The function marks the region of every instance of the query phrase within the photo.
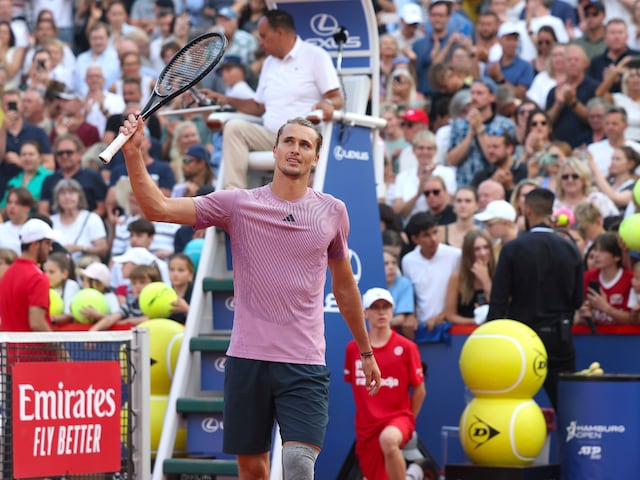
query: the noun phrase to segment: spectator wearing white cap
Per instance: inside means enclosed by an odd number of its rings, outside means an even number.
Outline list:
[[[138,245],[152,242],[153,235],[149,237],[146,241],[142,235],[131,237],[132,247],[126,250],[124,254],[117,256],[112,259],[113,263],[111,277],[111,286],[115,288],[118,296],[121,296],[125,290],[129,288],[129,283],[123,273],[124,264],[130,263],[134,265],[140,265],[155,266],[159,271],[164,282],[170,284],[170,280],[167,263],[154,255],[147,247]]]
[[[498,258],[501,248],[509,241],[514,240],[517,236],[518,230],[515,223],[517,215],[513,206],[508,202],[504,200],[496,200],[489,203],[486,209],[473,217],[478,221],[482,222],[494,242],[493,247],[496,259]]]
[[[424,20],[421,6],[414,3],[406,3],[400,10],[399,15],[400,23],[399,28],[390,33],[396,39],[399,51],[411,60],[415,60],[416,56],[412,49],[413,43],[424,36],[424,32],[421,27]]]
[[[105,296],[107,303],[108,309],[106,313],[101,313],[92,306],[88,306],[81,309],[81,314],[90,319],[94,323],[109,315],[120,311],[120,304],[116,295],[110,287],[111,272],[105,264],[99,262],[95,262],[88,265],[85,269],[81,269],[80,273],[82,277],[82,284],[83,288],[92,288],[97,290]]]
[[[487,66],[487,75],[493,79],[498,84],[508,84],[512,86],[518,99],[523,99],[534,78],[535,74],[533,67],[530,63],[522,59],[518,54],[519,39],[520,35],[519,29],[515,23],[508,22],[502,24],[499,29],[497,34],[502,48],[502,56],[498,62],[489,63]]]
[[[41,270],[40,266],[47,258],[52,248],[52,243],[55,238],[53,229],[43,221],[38,219],[29,219],[23,226],[20,232],[21,254],[7,270],[0,281],[0,317],[2,321],[0,325],[0,331],[11,332],[51,331],[51,325],[49,313],[49,294],[50,284],[47,275]]]

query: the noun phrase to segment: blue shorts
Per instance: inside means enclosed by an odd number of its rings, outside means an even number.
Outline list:
[[[225,453],[247,455],[268,452],[271,447],[274,419],[278,421],[283,442],[302,442],[322,448],[328,420],[329,369],[322,365],[312,365],[294,364],[228,357],[225,366],[223,423],[224,427],[223,448]]]

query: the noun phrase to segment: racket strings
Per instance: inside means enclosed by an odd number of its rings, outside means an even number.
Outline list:
[[[196,78],[198,78],[219,55],[224,46],[224,42],[217,38],[212,40],[193,44],[191,47],[177,53],[165,70],[163,75],[158,80],[156,87],[156,91],[158,95],[168,95],[181,89],[192,82]]]

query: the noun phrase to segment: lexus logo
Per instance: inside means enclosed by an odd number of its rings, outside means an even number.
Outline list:
[[[217,419],[213,417],[208,417],[201,421],[201,427],[204,432],[209,433],[214,433],[218,431],[223,429],[223,423]]]
[[[316,35],[321,36],[328,36],[332,35],[339,30],[339,24],[336,18],[329,14],[324,13],[320,13],[313,16],[310,20],[310,28]]]

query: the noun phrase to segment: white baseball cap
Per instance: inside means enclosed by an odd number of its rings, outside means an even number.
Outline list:
[[[474,215],[475,219],[481,222],[485,222],[496,219],[505,220],[512,222],[516,222],[517,214],[513,206],[508,202],[504,200],[496,200],[490,202],[487,206],[484,211]]]
[[[45,222],[42,220],[33,218],[26,221],[21,228],[19,235],[21,244],[28,244],[45,239],[56,240],[57,236],[53,229]]]
[[[405,23],[409,25],[413,24],[422,23],[423,20],[422,15],[422,11],[420,6],[414,3],[406,3],[402,8],[400,12],[400,17]]]
[[[111,282],[111,273],[109,269],[105,264],[98,262],[94,262],[89,265],[84,269],[80,271],[84,276],[88,278],[97,280],[101,282],[105,287],[109,286]]]
[[[158,260],[150,251],[143,247],[133,247],[129,249],[123,254],[115,257],[114,256],[113,261],[117,263],[124,263],[129,262],[133,263],[137,265],[151,265]]]
[[[508,21],[501,24],[498,30],[497,35],[499,39],[507,35],[515,34],[520,35],[520,29],[517,23]]]
[[[370,308],[372,304],[379,300],[384,300],[393,306],[395,306],[395,303],[391,294],[388,290],[381,288],[370,288],[363,296],[363,305],[365,309]]]

